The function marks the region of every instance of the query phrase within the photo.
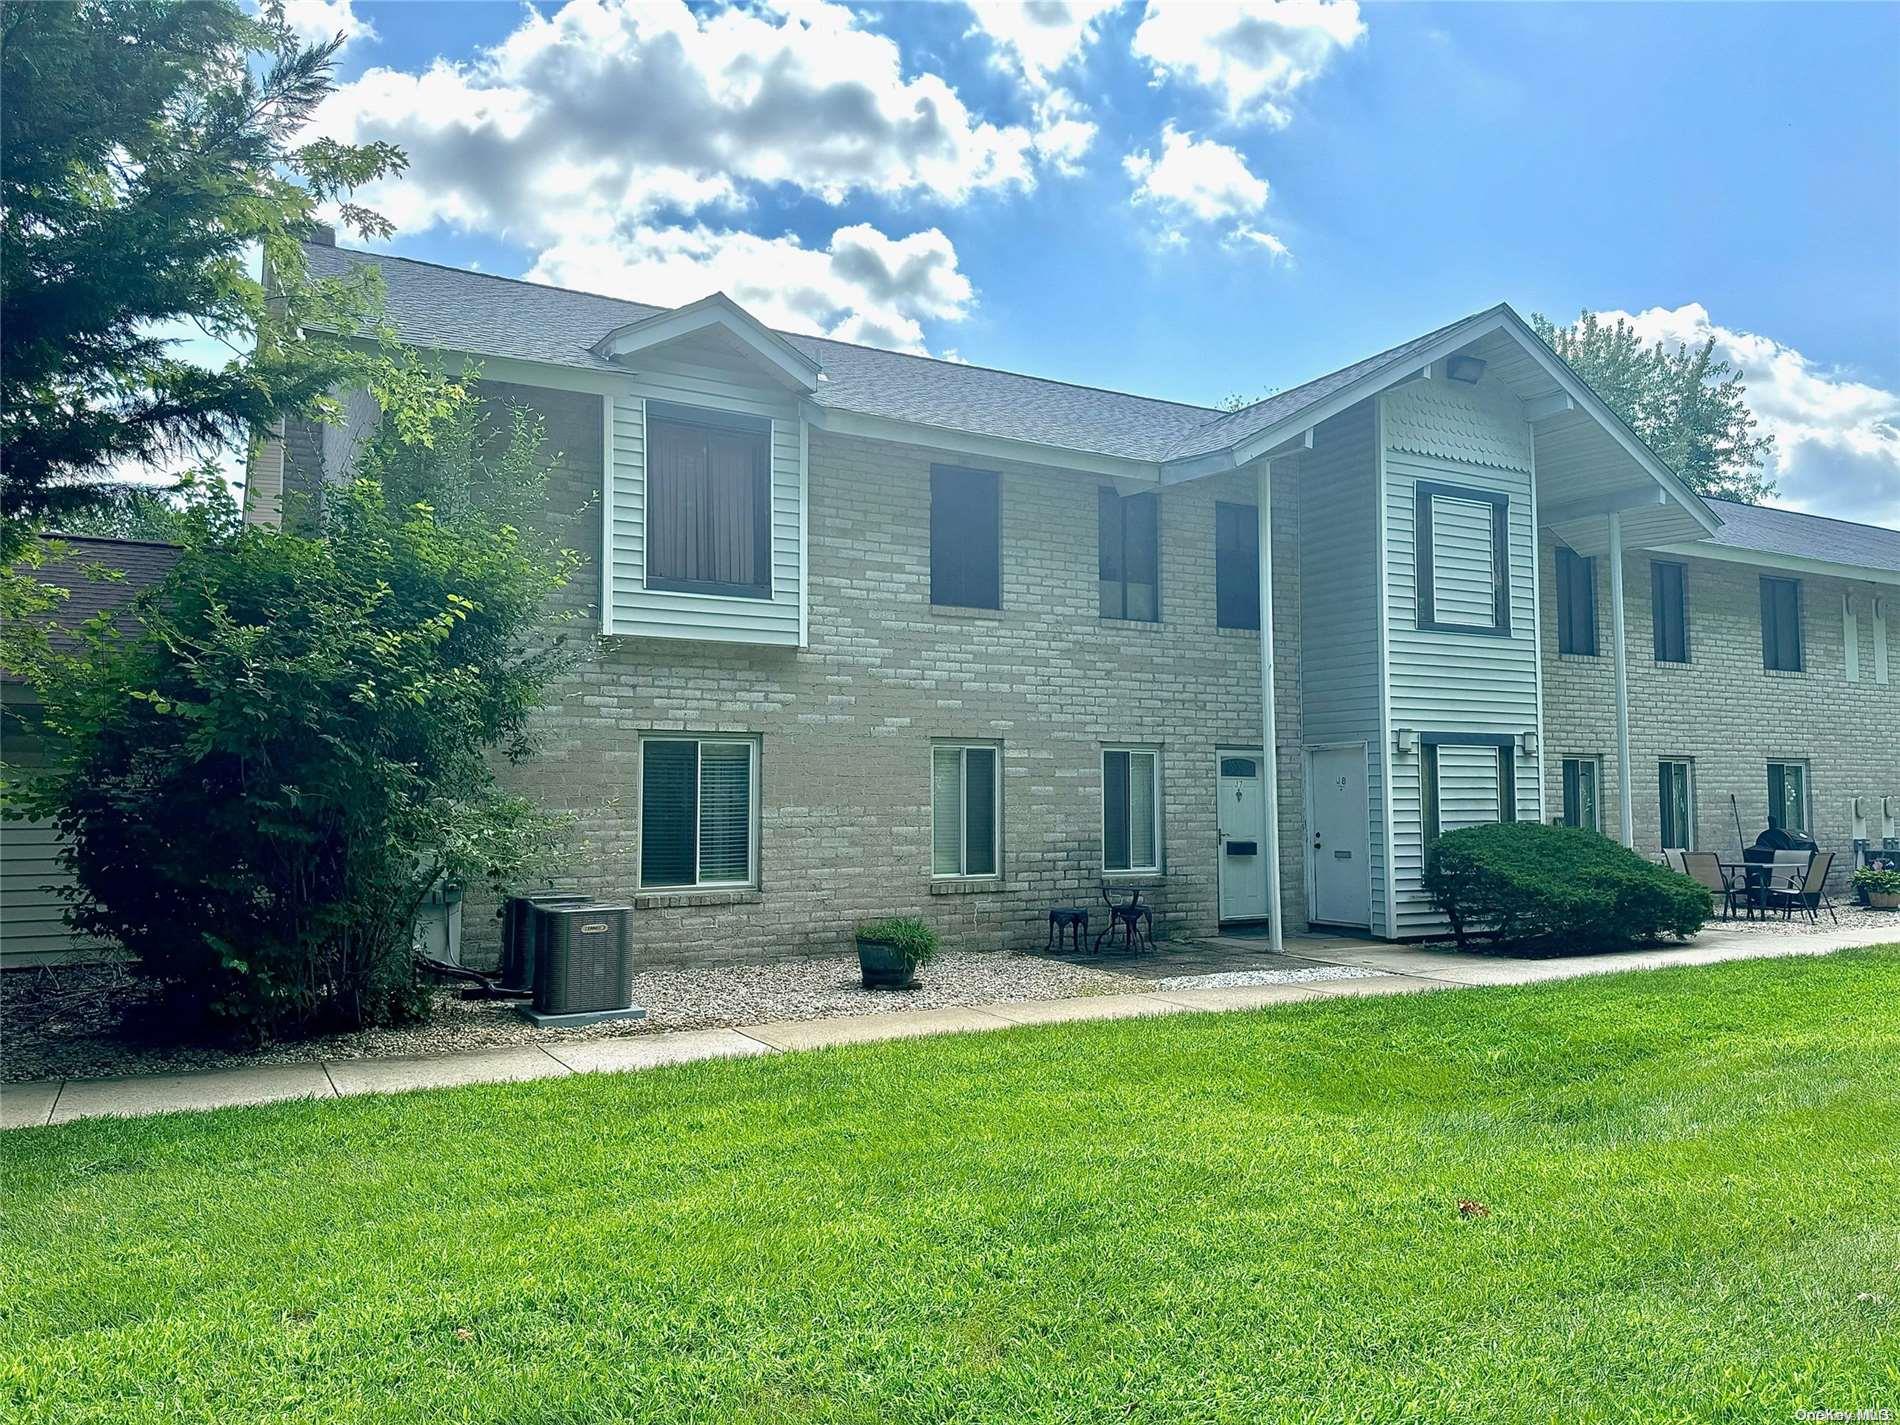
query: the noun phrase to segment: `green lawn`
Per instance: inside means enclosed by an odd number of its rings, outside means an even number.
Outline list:
[[[1900,946],[1880,950],[1506,989],[1325,1002],[1270,1011],[1013,1031],[645,1073],[0,1134],[0,1416],[10,1421],[1200,1421],[1786,1421],[1800,1408],[1900,1408]]]

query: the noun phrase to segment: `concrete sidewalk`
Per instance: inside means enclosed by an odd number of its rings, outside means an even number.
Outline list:
[[[1363,979],[1176,989],[918,1011],[898,1011],[753,1025],[745,1028],[673,1031],[609,1039],[494,1048],[423,1058],[357,1058],[130,1078],[53,1081],[0,1086],[0,1128],[36,1126],[95,1116],[141,1116],[163,1112],[565,1076],[576,1073],[632,1071],[689,1062],[1029,1025],[1254,1008],[1334,997],[1404,993],[1529,983],[1627,970],[1812,954],[1895,939],[1891,928],[1773,935],[1708,932],[1681,948],[1554,959],[1494,958],[1360,940],[1306,936],[1289,938],[1286,953],[1302,960],[1370,971]]]

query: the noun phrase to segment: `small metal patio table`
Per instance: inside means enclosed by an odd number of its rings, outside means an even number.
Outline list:
[[[1092,953],[1099,952],[1105,938],[1113,949],[1118,932],[1124,937],[1126,948],[1131,952],[1141,949],[1144,941],[1149,952],[1156,949],[1152,933],[1153,905],[1142,901],[1142,892],[1157,889],[1154,885],[1147,883],[1104,881],[1101,886],[1102,897],[1110,912],[1108,925],[1096,935],[1092,945]],[[1117,901],[1116,893],[1127,893],[1129,898]]]

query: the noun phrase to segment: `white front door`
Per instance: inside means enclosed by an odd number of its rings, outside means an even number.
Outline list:
[[[1224,922],[1263,919],[1268,915],[1262,758],[1258,752],[1222,752],[1218,753],[1219,769],[1217,802],[1219,919]]]
[[[1308,782],[1311,820],[1308,852],[1313,900],[1309,920],[1345,926],[1370,926],[1369,843],[1369,812],[1367,794],[1367,750],[1363,743],[1309,749]]]

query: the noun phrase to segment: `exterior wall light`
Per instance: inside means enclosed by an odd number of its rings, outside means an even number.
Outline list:
[[[1417,742],[1417,733],[1411,728],[1400,728],[1395,730],[1394,736],[1395,750],[1398,755],[1410,755],[1416,750]]]
[[[1467,384],[1476,384],[1481,380],[1487,364],[1484,360],[1466,355],[1453,355],[1446,358],[1444,370],[1447,379]]]
[[[1529,730],[1521,733],[1520,740],[1523,754],[1528,757],[1537,757],[1539,746],[1539,734],[1534,730]]]

